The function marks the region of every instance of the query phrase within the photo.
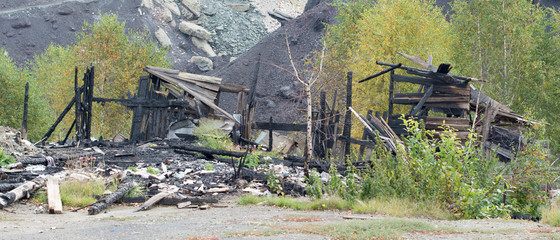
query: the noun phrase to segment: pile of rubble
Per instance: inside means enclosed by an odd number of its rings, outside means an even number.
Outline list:
[[[105,196],[93,205],[88,206],[92,215],[104,210],[90,210],[96,205],[102,204],[105,209],[115,201],[150,204],[140,210],[145,210],[155,203],[185,207],[207,208],[218,204],[223,197],[230,194],[249,193],[256,195],[266,195],[277,190],[268,189],[266,183],[268,176],[276,176],[284,191],[304,195],[304,182],[302,163],[264,157],[260,158],[257,166],[245,167],[233,158],[223,158],[221,154],[247,154],[242,152],[222,151],[201,147],[192,142],[173,140],[160,140],[128,145],[122,143],[106,142],[93,142],[89,147],[61,146],[55,145],[45,146],[42,155],[26,155],[18,159],[18,166],[11,168],[0,168],[0,209],[23,198],[29,197],[28,193],[44,187],[49,191],[49,181],[55,181],[57,186],[62,181],[72,180],[85,181],[92,179],[104,179],[108,182],[118,179],[120,189]],[[134,185],[146,190],[146,195],[138,197],[126,197],[125,195]],[[49,213],[60,213],[63,209],[52,209],[49,193]],[[41,207],[36,212],[43,212]],[[158,198],[156,202],[153,198]]]
[[[3,150],[8,155],[14,156],[15,158],[19,158],[32,155],[41,154],[42,150],[36,147],[30,142],[24,139],[21,139],[21,135],[20,131],[9,127],[0,126],[0,150]]]

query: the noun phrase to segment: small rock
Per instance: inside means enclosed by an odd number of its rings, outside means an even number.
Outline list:
[[[55,31],[57,29],[60,27],[56,24],[53,24],[52,27]]]
[[[247,187],[248,183],[246,180],[242,179],[238,179],[235,181],[236,185],[240,188],[244,188]]]
[[[195,63],[200,70],[205,72],[208,71],[213,70],[213,61],[208,58],[200,56],[194,56],[191,58],[191,62]]]
[[[322,180],[325,184],[326,183],[329,181],[330,177],[329,173],[325,172],[322,172],[320,175],[321,182]]]
[[[57,13],[60,15],[69,15],[73,13],[73,9],[71,7],[67,6],[64,6],[60,7],[57,11]]]
[[[12,28],[17,29],[27,28],[31,26],[31,22],[30,21],[28,18],[20,18],[22,19],[18,19],[14,22],[11,25]]]
[[[208,42],[208,41],[200,39],[197,37],[191,37],[192,42],[195,46],[203,51],[210,57],[215,57],[216,55],[216,54]]]
[[[276,103],[273,101],[269,99],[267,99],[265,105],[266,103],[266,107],[270,108],[274,108],[276,107]]]
[[[6,37],[9,38],[10,38],[16,35],[16,33],[11,31],[10,31],[6,33]]]
[[[43,206],[38,206],[40,207],[36,207],[34,210],[34,213],[37,214],[43,214],[45,212]]]
[[[291,86],[284,86],[279,89],[278,95],[283,98],[289,99],[293,97],[294,92]]]
[[[183,33],[192,36],[194,36],[207,41],[211,39],[211,34],[207,30],[200,26],[190,22],[182,21],[179,25],[179,30]]]
[[[189,10],[193,13],[196,18],[200,17],[200,4],[198,0],[182,0],[182,4]]]
[[[237,11],[241,12],[245,12],[249,10],[250,6],[250,4],[228,4],[230,7]]]

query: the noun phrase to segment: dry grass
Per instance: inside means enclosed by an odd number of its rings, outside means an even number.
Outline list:
[[[542,218],[542,222],[543,222],[551,226],[558,227],[560,226],[560,200],[557,198],[553,200],[549,206],[543,207],[541,209]]]
[[[290,208],[296,210],[351,210],[352,212],[366,214],[377,214],[388,215],[398,217],[424,217],[436,219],[454,219],[454,215],[442,208],[440,204],[434,203],[416,203],[406,199],[391,198],[385,199],[374,199],[366,202],[358,201],[349,201],[334,197],[326,198],[315,200],[305,200],[288,197],[278,197],[274,196],[264,197],[260,197],[249,195],[245,195],[238,199],[238,203],[243,205],[252,204],[262,204]]]

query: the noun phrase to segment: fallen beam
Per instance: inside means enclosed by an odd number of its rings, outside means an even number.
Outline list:
[[[96,202],[88,209],[88,214],[91,215],[95,215],[99,213],[107,208],[114,202],[124,197],[129,191],[133,189],[136,184],[134,182],[131,182],[123,184],[114,192],[103,199]]]
[[[32,180],[24,182],[23,184],[16,188],[5,194],[0,194],[0,209],[2,209],[14,202],[18,201],[23,198],[28,198],[30,195],[30,193],[38,189],[44,185],[46,180],[45,176],[41,175]]]
[[[174,193],[179,189],[176,188],[174,188],[169,190],[163,191],[153,196],[142,204],[139,208],[138,208],[133,212],[143,211],[147,210],[160,201],[164,198]]]

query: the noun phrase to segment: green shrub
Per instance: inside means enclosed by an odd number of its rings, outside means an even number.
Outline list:
[[[16,161],[14,158],[14,157],[7,155],[0,147],[0,167],[2,166],[6,166],[10,164],[15,163]]]

